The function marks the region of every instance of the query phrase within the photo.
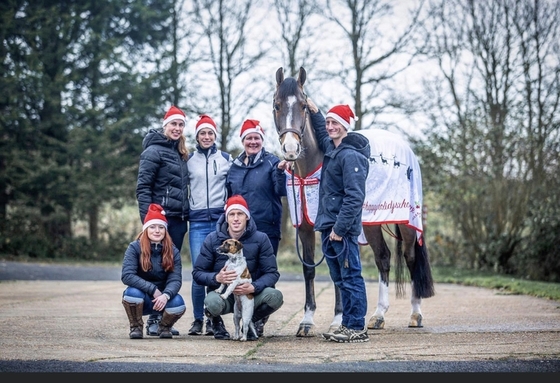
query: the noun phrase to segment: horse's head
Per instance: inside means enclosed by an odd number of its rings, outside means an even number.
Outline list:
[[[297,79],[293,78],[284,78],[283,68],[281,66],[276,73],[276,79],[277,85],[273,100],[273,117],[275,125],[279,138],[284,159],[290,161],[294,161],[299,158],[303,150],[302,142],[306,126],[309,122],[308,115],[308,108],[305,94],[303,90],[303,85],[306,79],[306,70],[301,66]]]

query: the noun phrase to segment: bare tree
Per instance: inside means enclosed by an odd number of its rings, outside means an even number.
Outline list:
[[[316,14],[317,2],[314,0],[274,0],[274,4],[280,25],[281,33],[280,39],[283,44],[281,51],[286,56],[287,68],[284,68],[287,76],[296,76],[300,67],[313,67],[317,62],[317,45],[305,44],[302,42],[313,40],[318,36],[312,26],[312,16]]]
[[[193,27],[201,27],[207,44],[196,47],[204,53],[203,59],[210,65],[208,72],[218,86],[219,94],[210,92],[208,98],[198,104],[207,106],[215,104],[215,99],[219,98],[218,108],[220,112],[221,130],[219,139],[222,150],[228,150],[227,146],[233,136],[234,130],[237,125],[241,126],[241,121],[235,122],[231,120],[235,116],[246,116],[252,109],[266,98],[268,87],[257,88],[258,79],[251,79],[251,71],[268,52],[262,40],[252,39],[250,45],[248,32],[252,30],[251,25],[260,23],[252,12],[259,7],[259,1],[243,0],[193,0],[193,11],[196,19]],[[202,99],[205,95],[201,90],[197,96]],[[206,110],[200,111],[206,113],[212,113]]]
[[[423,148],[424,164],[431,168],[425,173],[445,203],[442,207],[457,229],[455,239],[450,239],[457,260],[465,261],[471,267],[511,273],[517,272],[528,243],[535,243],[535,229],[542,229],[543,223],[558,215],[558,193],[549,185],[559,185],[550,175],[558,171],[559,126],[558,121],[560,89],[558,43],[560,7],[557,2],[537,1],[518,2],[506,0],[487,2],[445,1],[435,4],[433,11],[432,56],[437,63],[441,77],[428,82],[422,103],[430,109],[432,126],[425,131],[427,139]]]
[[[362,129],[363,117],[369,117],[372,122],[382,126],[383,121],[377,121],[379,115],[400,106],[393,94],[391,80],[409,66],[419,52],[418,44],[415,33],[420,24],[420,17],[424,1],[420,0],[410,12],[410,21],[402,28],[402,22],[394,13],[394,2],[383,0],[326,0],[325,16],[340,28],[349,45],[349,52],[345,52],[336,72],[326,71],[327,76],[339,76],[343,79],[342,84],[347,87],[354,101],[354,111],[359,119],[356,123],[355,130]]]

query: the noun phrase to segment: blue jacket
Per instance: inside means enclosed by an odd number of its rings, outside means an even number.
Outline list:
[[[325,120],[318,117],[319,112],[313,116],[313,127],[320,147],[325,153],[323,163],[319,188],[319,201],[317,215],[314,226],[315,231],[329,230],[333,228],[335,233],[340,236],[360,236],[362,228],[362,210],[365,197],[365,186],[369,168],[370,147],[369,142],[363,135],[350,131],[338,147],[335,147],[326,130]]]
[[[226,185],[228,189],[228,196],[239,194],[243,196],[247,202],[249,210],[258,230],[263,232],[274,238],[281,238],[282,204],[281,198],[287,195],[286,186],[286,176],[283,170],[277,168],[280,158],[268,152],[263,148],[247,166],[242,162],[246,156],[244,151],[234,160],[226,178]]]
[[[170,140],[158,130],[151,129],[143,140],[143,151],[140,156],[136,193],[140,214],[141,221],[143,222],[149,206],[152,202],[159,204],[164,208],[167,216],[174,216],[188,219],[189,210],[188,191],[189,176],[187,166],[187,161],[182,158],[177,146],[179,141]]]
[[[189,219],[191,222],[196,221],[210,221],[217,220],[224,212],[224,207],[227,199],[226,176],[233,159],[230,154],[217,149],[215,144],[206,151],[203,151],[197,144],[197,150],[192,153],[188,161],[190,193],[189,200]]]
[[[265,233],[258,231],[251,215],[245,232],[240,239],[243,244],[243,252],[246,259],[248,268],[252,278],[252,283],[255,289],[255,295],[259,294],[267,287],[274,287],[278,281],[280,276],[277,266],[276,259],[269,238]],[[197,284],[207,286],[209,290],[216,290],[221,284],[216,281],[215,277],[224,266],[228,259],[227,255],[219,254],[216,249],[220,246],[225,239],[231,238],[227,230],[228,225],[224,213],[218,221],[216,225],[216,231],[211,232],[205,239],[195,263],[192,272],[193,279]]]
[[[182,286],[182,266],[180,252],[174,245],[174,270],[170,272],[164,271],[161,265],[162,261],[162,249],[161,245],[151,244],[151,257],[152,269],[144,272],[141,267],[140,257],[141,253],[140,244],[139,240],[135,240],[129,244],[124,256],[121,275],[121,281],[128,286],[134,287],[152,296],[157,288],[163,293],[167,293],[172,298],[177,295]]]

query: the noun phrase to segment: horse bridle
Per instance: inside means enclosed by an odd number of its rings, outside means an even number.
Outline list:
[[[275,101],[276,97],[273,97],[273,106],[272,110],[273,114],[273,118],[277,132],[278,132],[279,140],[280,142],[284,134],[289,133],[293,133],[297,135],[301,141],[305,133],[306,127],[306,122],[309,116],[309,107],[307,103],[307,95],[303,92],[304,99],[305,101],[304,114],[302,122],[302,126],[300,126],[299,130],[295,128],[289,127],[286,128],[282,131],[279,130],[278,122],[277,122],[275,113],[276,111],[276,103]]]

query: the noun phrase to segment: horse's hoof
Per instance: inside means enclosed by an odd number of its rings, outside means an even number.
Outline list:
[[[421,314],[415,313],[417,314],[412,314],[411,317],[408,327],[411,328],[421,328],[423,327],[422,323],[422,319],[423,319]]]
[[[367,327],[369,329],[384,329],[385,321],[383,317],[378,317],[372,316],[369,321]]]
[[[314,337],[315,335],[315,325],[305,324],[300,324],[299,328],[296,334],[296,337]]]

